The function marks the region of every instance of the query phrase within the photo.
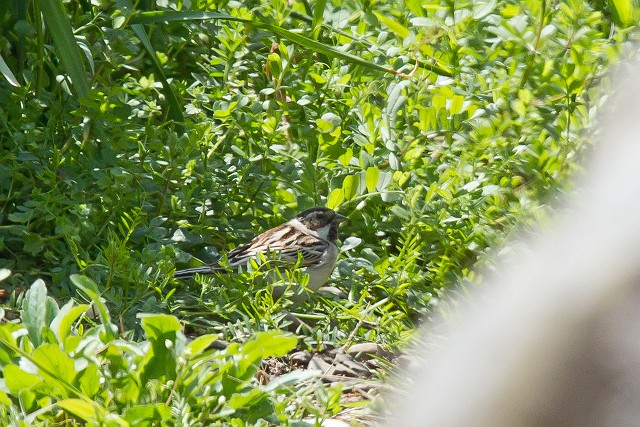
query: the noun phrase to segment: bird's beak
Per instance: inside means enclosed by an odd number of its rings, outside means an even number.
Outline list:
[[[334,218],[334,222],[339,223],[346,221],[348,218],[338,213],[336,213]]]

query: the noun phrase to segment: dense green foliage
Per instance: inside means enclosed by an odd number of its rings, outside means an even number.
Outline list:
[[[415,318],[431,309],[444,288],[473,275],[470,269],[518,223],[540,215],[579,164],[596,112],[604,100],[599,84],[609,66],[628,52],[636,28],[623,28],[639,17],[630,2],[568,1],[455,1],[287,2],[139,1],[69,2],[0,0],[0,212],[0,266],[13,272],[3,283],[13,292],[4,309],[21,311],[20,290],[43,278],[55,300],[107,301],[101,321],[88,330],[79,320],[81,305],[65,305],[35,322],[44,333],[19,322],[0,325],[3,344],[13,346],[0,355],[3,369],[18,369],[17,360],[38,360],[39,347],[57,348],[64,364],[82,363],[86,370],[64,380],[76,390],[51,382],[43,368],[27,374],[27,383],[0,387],[3,412],[50,416],[36,411],[60,398],[89,410],[87,399],[128,419],[131,411],[173,411],[190,405],[206,407],[213,420],[224,414],[218,388],[187,401],[190,383],[175,374],[210,356],[221,370],[229,356],[203,353],[181,360],[186,347],[171,313],[191,329],[204,333],[215,331],[236,339],[286,326],[285,307],[316,326],[300,334],[301,345],[316,348],[368,339],[395,348],[410,336]],[[226,250],[314,205],[328,205],[351,219],[340,229],[345,246],[333,278],[347,299],[315,296],[296,308],[287,300],[273,301],[268,290],[254,284],[259,271],[182,283],[170,278],[174,269],[214,260]],[[154,376],[149,389],[138,390],[143,407],[135,409],[135,398],[109,395],[118,368],[134,383],[149,375],[142,360],[154,357],[150,322],[163,322],[175,350],[160,357],[181,359],[173,373]],[[281,422],[315,412],[296,409],[286,413],[258,397]],[[92,293],[80,291],[71,277],[98,284]],[[133,330],[133,340],[116,344],[116,336]],[[75,349],[85,341],[108,352]],[[137,316],[141,313],[160,313],[145,324]],[[63,410],[86,419],[61,403],[52,413]],[[63,318],[66,326],[55,329],[50,322]],[[119,331],[110,332],[111,316]],[[135,342],[145,336],[149,345]]]

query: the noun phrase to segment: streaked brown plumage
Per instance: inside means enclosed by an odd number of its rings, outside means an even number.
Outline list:
[[[302,255],[301,267],[305,268],[305,272],[309,275],[309,289],[316,290],[322,286],[330,276],[336,261],[338,253],[337,243],[338,233],[338,225],[347,218],[330,209],[316,206],[301,213],[291,220],[259,235],[249,242],[230,251],[227,255],[228,262],[231,267],[237,267],[245,265],[259,254],[275,253],[282,261],[294,263],[298,260],[298,254]],[[176,271],[174,277],[179,278],[193,277],[197,274],[211,274],[218,271],[225,271],[217,262],[209,265]]]

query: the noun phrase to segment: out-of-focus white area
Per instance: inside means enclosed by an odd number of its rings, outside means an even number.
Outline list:
[[[519,252],[478,292],[462,302],[456,319],[440,325],[427,324],[421,367],[410,372],[401,381],[409,385],[392,406],[393,415],[389,426],[477,427],[484,426],[640,426],[640,66],[634,66],[634,72],[616,76],[618,84],[603,130],[583,178],[578,184],[579,194],[554,222],[524,248],[514,244]],[[427,335],[436,329],[438,338]]]

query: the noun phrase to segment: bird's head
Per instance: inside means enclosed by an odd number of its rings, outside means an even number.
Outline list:
[[[322,207],[315,207],[302,212],[294,218],[307,228],[318,233],[321,238],[331,241],[335,241],[337,238],[339,224],[347,219],[347,217],[337,213],[331,209]]]

